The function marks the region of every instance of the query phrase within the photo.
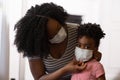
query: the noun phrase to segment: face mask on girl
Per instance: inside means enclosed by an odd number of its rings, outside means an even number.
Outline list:
[[[87,61],[91,59],[93,55],[93,50],[83,49],[82,49],[78,47],[76,47],[75,50],[75,56],[77,61],[79,61],[83,62]]]
[[[64,42],[64,40],[67,36],[67,34],[64,28],[62,26],[61,28],[58,32],[53,38],[49,40],[51,43],[61,43],[63,40]]]

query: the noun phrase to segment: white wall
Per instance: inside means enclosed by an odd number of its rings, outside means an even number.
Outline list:
[[[0,25],[0,80],[8,80],[9,78],[9,30],[7,22],[7,16],[6,15],[7,11],[5,5],[6,5],[5,0],[4,1],[0,1],[0,22],[1,20]]]
[[[1,28],[2,29],[1,25],[2,27],[2,10],[0,6],[0,46],[1,44],[1,30],[2,32]],[[0,52],[1,50],[1,45],[0,47]]]
[[[20,79],[21,73],[19,71],[21,70],[22,71],[20,67],[22,67],[21,61],[22,61],[20,56],[18,52],[17,53],[17,49],[15,45],[14,44],[14,38],[15,34],[14,27],[16,23],[22,16],[22,0],[11,0],[13,1],[9,0],[8,0],[7,4],[8,3],[7,7],[8,5],[8,12],[9,20],[9,24],[10,30],[9,28],[10,33],[9,37],[10,35],[9,41],[10,39],[10,52],[9,57],[10,55],[9,64],[10,62],[9,71],[10,75],[9,73],[9,79],[14,78],[16,79],[14,80],[23,80],[25,79]]]
[[[120,6],[120,0],[103,0],[101,1],[100,14],[101,19],[101,24],[103,28],[106,33],[106,36],[101,46],[101,51],[105,53],[103,53],[102,63],[104,64],[106,72],[107,80],[120,80],[120,55],[119,53],[120,47],[119,43],[120,45],[120,35],[119,37],[120,31],[120,8],[119,10]]]

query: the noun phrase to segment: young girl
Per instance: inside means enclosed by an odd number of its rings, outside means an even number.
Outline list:
[[[99,25],[95,24],[87,23],[89,24],[84,24],[79,27],[78,30],[78,45],[75,50],[75,54],[76,60],[81,62],[87,64],[86,68],[78,73],[74,73],[72,76],[71,80],[105,80],[105,74],[104,69],[101,63],[97,61],[93,58],[93,55],[96,55],[92,53],[97,50],[98,50],[99,45],[100,41],[101,38],[104,37],[105,33],[104,34]]]

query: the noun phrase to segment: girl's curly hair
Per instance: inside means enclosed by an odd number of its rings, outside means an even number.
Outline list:
[[[44,3],[40,5],[36,5],[35,7],[32,6],[27,12],[24,17],[19,20],[16,24],[14,28],[15,31],[16,29],[16,33],[14,43],[16,45],[18,52],[25,54],[23,55],[26,56],[30,57],[37,56],[44,57],[48,55],[50,52],[48,36],[47,31],[47,23],[50,17],[51,18],[57,20],[61,25],[65,25],[65,21],[68,15],[66,11],[60,6],[57,5],[53,3]]]
[[[94,39],[96,46],[97,48],[99,45],[101,37],[102,39],[105,35],[105,34],[102,29],[101,29],[99,24],[93,23],[95,24],[89,23],[85,23],[87,24],[81,24],[79,28],[78,29],[78,39],[80,37],[87,36]]]

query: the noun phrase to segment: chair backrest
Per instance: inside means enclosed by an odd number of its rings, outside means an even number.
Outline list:
[[[79,24],[80,25],[82,21],[82,15],[72,15],[70,14],[67,19],[66,22]]]

